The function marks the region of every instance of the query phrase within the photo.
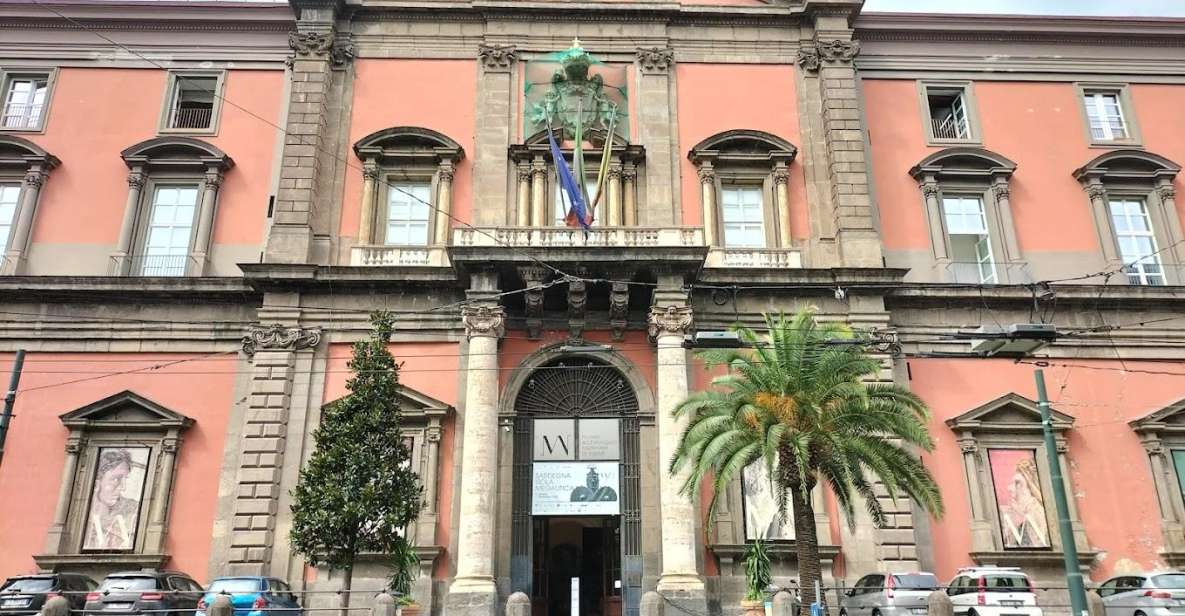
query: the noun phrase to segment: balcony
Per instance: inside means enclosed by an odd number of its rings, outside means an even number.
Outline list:
[[[200,275],[201,263],[198,259],[190,255],[130,255],[126,256],[112,256],[110,262],[111,274],[118,276],[172,277],[179,277],[189,275]]]
[[[541,248],[583,248],[587,247],[630,248],[666,247],[674,248],[703,247],[704,242],[702,229],[690,227],[600,227],[587,230],[567,227],[496,227],[483,229],[475,228],[460,228],[454,230],[454,246],[462,247],[479,246],[503,246]]]
[[[213,108],[211,104],[210,106],[203,106],[181,107],[174,109],[169,128],[174,129],[206,129],[210,128],[213,115]]]

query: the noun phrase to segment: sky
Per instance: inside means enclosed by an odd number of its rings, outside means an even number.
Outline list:
[[[891,11],[914,12],[1035,14],[1052,15],[1159,16],[1185,17],[1185,0],[968,0],[959,0],[955,2],[948,0],[866,0],[863,11]]]

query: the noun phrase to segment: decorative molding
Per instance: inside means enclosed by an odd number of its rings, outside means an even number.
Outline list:
[[[570,280],[568,284],[568,316],[569,338],[574,341],[582,340],[584,331],[587,308],[587,286],[583,280]]]
[[[439,181],[451,183],[454,179],[455,172],[455,168],[450,161],[443,161],[439,167],[438,172]]]
[[[316,346],[322,338],[322,331],[318,329],[307,329],[299,327],[288,327],[279,323],[270,326],[253,328],[242,340],[242,351],[250,357],[260,350],[283,350],[294,351]]]
[[[491,44],[481,43],[478,48],[478,57],[483,67],[487,71],[509,71],[511,67],[518,59],[518,52],[514,45]]]
[[[609,299],[609,315],[613,341],[621,341],[624,337],[624,333],[627,325],[629,305],[629,285],[625,282],[612,282]]]
[[[818,48],[814,46],[800,48],[797,53],[796,60],[797,65],[803,70],[809,72],[814,72],[818,71],[821,65],[821,60]]]
[[[363,163],[362,172],[364,180],[377,180],[380,176],[378,165],[372,158]]]
[[[1006,184],[997,184],[992,187],[994,197],[998,200],[1006,200],[1010,199],[1010,187]]]
[[[822,61],[827,63],[842,64],[851,64],[860,51],[860,44],[856,41],[851,41],[839,39],[832,39],[817,42],[818,53]]]
[[[334,40],[332,34],[315,32],[290,32],[288,38],[288,44],[297,57],[322,56],[328,56],[334,46]]]
[[[656,306],[651,309],[648,319],[648,330],[650,338],[656,338],[666,335],[684,336],[691,327],[693,322],[692,308],[687,306],[672,306],[660,307]]]
[[[342,69],[356,57],[356,47],[352,39],[349,35],[341,36],[334,40],[330,52],[330,56],[331,62],[335,68]]]
[[[1163,201],[1167,201],[1175,199],[1176,191],[1174,187],[1170,184],[1162,184],[1156,188],[1158,197]]]
[[[674,65],[674,51],[670,48],[663,48],[655,47],[653,48],[638,48],[636,52],[636,58],[643,72],[652,73],[665,73]]]
[[[528,339],[538,339],[541,335],[542,331],[544,300],[544,292],[543,283],[547,277],[548,270],[539,266],[524,266],[519,268],[519,273],[527,287],[524,293],[524,310]]]
[[[716,179],[716,174],[714,169],[708,166],[701,166],[698,170],[698,178],[701,183],[714,183]]]
[[[179,449],[180,443],[180,439],[176,438],[166,438],[161,443],[162,451],[166,453],[175,454]]]
[[[499,338],[505,334],[505,309],[501,306],[479,305],[477,306],[467,306],[462,309],[462,321],[468,338],[479,337],[490,337]]]
[[[208,173],[204,179],[205,188],[217,190],[222,185],[223,177],[221,173]]]
[[[788,185],[790,178],[790,174],[788,168],[782,167],[777,167],[772,173],[772,177],[775,185]]]
[[[927,198],[931,198],[932,197],[937,198],[940,193],[940,189],[937,183],[925,182],[921,187],[924,196]]]
[[[47,176],[42,171],[29,171],[24,177],[23,181],[26,187],[35,188],[41,188]]]
[[[1101,199],[1105,199],[1107,192],[1105,187],[1100,184],[1089,184],[1085,186],[1085,190],[1088,196],[1091,200]]]
[[[141,171],[132,171],[127,177],[127,182],[130,188],[139,190],[143,188],[146,182],[146,174]]]
[[[979,449],[977,441],[972,438],[963,438],[958,441],[962,453],[976,453]]]

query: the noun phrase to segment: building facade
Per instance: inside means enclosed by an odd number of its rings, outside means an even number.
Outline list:
[[[498,614],[511,592],[526,592],[537,614],[568,613],[572,578],[584,589],[580,612],[634,616],[649,589],[691,614],[734,612],[742,593],[745,540],[772,537],[778,581],[794,578],[793,528],[772,516],[759,476],[739,481],[713,520],[664,472],[682,427],[670,409],[712,379],[685,344],[687,336],[809,306],[877,340],[883,380],[907,385],[930,404],[936,450],[923,456],[942,486],[948,512],[936,520],[878,490],[890,523],[878,529],[862,516],[849,528],[825,489],[814,494],[827,584],[851,586],[870,572],[932,570],[945,582],[966,564],[1013,564],[1056,586],[1065,542],[1074,541],[1089,578],[1185,564],[1185,302],[1185,238],[1176,193],[1185,139],[1175,113],[1185,101],[1185,23],[1179,20],[862,14],[859,0],[538,3],[500,2],[105,2],[0,3],[0,247],[0,368],[11,369],[16,349],[28,350],[0,471],[0,539],[0,575],[64,569],[93,574],[163,565],[207,580],[225,574],[273,574],[308,592],[307,605],[333,607],[341,573],[308,567],[289,545],[291,492],[323,406],[345,394],[351,344],[367,335],[370,311],[392,310],[414,464],[424,484],[425,510],[410,532],[422,562],[415,596],[435,614]],[[590,231],[566,227],[549,136],[572,164],[578,133],[591,171],[604,165],[606,182]],[[1074,533],[1059,536],[1032,378],[1039,361],[1049,381]],[[1061,338],[1029,359],[988,358],[972,332],[1019,323],[1056,324]],[[385,583],[382,555],[364,556],[354,586],[371,591]]]

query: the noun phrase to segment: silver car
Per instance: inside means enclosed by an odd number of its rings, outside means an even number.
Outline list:
[[[841,599],[841,616],[925,616],[927,612],[927,603],[930,594],[939,587],[938,579],[931,573],[916,572],[892,574],[870,574],[859,579],[854,588],[848,590]]]
[[[1108,616],[1185,616],[1185,573],[1170,571],[1120,575],[1106,581],[1095,591],[1101,596]]]

